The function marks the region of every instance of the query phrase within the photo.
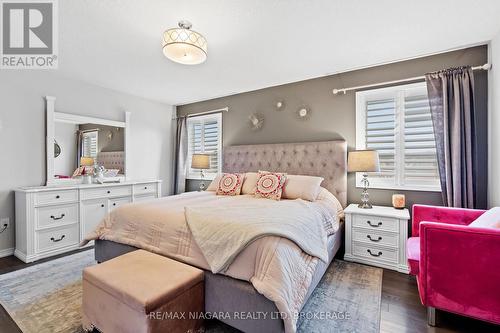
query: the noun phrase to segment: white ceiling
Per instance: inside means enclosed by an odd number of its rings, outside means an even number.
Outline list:
[[[439,52],[490,40],[500,29],[500,0],[422,0],[418,1],[388,0],[360,0],[356,1],[336,0],[202,0],[192,1],[150,0],[59,0],[59,74],[127,93],[176,105],[228,95],[330,74],[367,66]],[[193,22],[193,29],[205,35],[208,41],[208,59],[203,65],[187,66],[174,63],[164,57],[161,50],[162,31],[175,26],[181,18]]]

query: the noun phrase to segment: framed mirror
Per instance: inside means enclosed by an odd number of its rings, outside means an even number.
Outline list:
[[[46,96],[47,114],[47,185],[68,184],[81,184],[85,175],[99,174],[101,180],[107,182],[125,181],[127,177],[127,160],[129,156],[127,152],[127,143],[130,115],[129,111],[124,113],[124,121],[118,121],[59,112],[55,112],[55,97]]]

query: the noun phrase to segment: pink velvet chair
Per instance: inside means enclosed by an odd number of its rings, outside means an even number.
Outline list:
[[[435,309],[438,309],[490,322],[500,324],[500,232],[498,219],[489,226],[469,225],[486,211],[479,210],[451,208],[417,205],[413,205],[412,237],[408,239],[407,248],[408,261],[410,268],[410,274],[416,275],[421,302],[428,308],[428,321],[431,326],[435,326]],[[487,214],[481,218],[486,219]]]

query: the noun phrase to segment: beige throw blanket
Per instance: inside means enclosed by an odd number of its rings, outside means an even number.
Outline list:
[[[206,270],[211,269],[200,248],[194,239],[185,217],[185,207],[193,208],[210,206],[220,207],[229,211],[253,201],[263,205],[281,204],[279,202],[263,199],[256,199],[248,195],[241,195],[232,197],[216,196],[214,192],[191,192],[150,201],[124,205],[112,211],[82,243],[97,239],[107,240],[142,248]],[[286,332],[295,332],[297,316],[303,305],[319,259],[303,251],[295,242],[283,237],[273,236],[266,236],[249,243],[234,259],[222,274],[238,279],[250,282],[258,292],[275,303],[283,318]],[[323,188],[316,202],[307,204],[312,211],[316,211],[323,217],[322,221],[329,235],[339,230],[338,219],[343,212],[335,196]],[[306,209],[303,203],[289,200]]]
[[[231,206],[231,210],[223,206],[194,206],[185,208],[186,220],[197,244],[200,248],[213,273],[218,273],[227,269],[237,255],[251,243],[257,239],[268,236],[277,236],[286,238],[297,244],[306,253],[327,262],[328,258],[327,245],[327,235],[324,225],[324,217],[319,211],[312,208],[311,203],[301,200],[285,200],[277,202],[262,199],[246,201],[240,204]]]

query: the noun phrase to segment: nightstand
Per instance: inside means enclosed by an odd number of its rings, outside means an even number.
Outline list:
[[[352,261],[394,270],[407,274],[409,272],[408,268],[406,252],[406,243],[408,236],[408,223],[410,216],[407,209],[400,210],[391,207],[375,206],[371,209],[359,209],[357,204],[350,204],[345,210],[345,233],[345,252],[344,259],[348,261]]]

